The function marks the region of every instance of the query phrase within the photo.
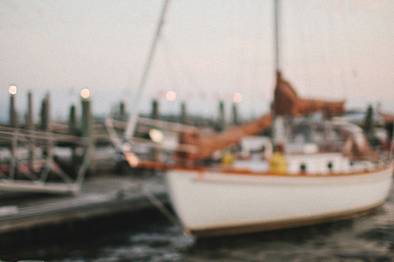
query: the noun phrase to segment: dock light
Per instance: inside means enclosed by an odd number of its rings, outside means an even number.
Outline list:
[[[233,95],[233,102],[238,104],[241,103],[242,99],[242,97],[241,93],[237,92],[236,91]]]
[[[176,92],[172,90],[170,90],[166,92],[165,95],[165,99],[170,102],[174,102],[176,100],[177,96]]]
[[[91,97],[90,96],[91,94],[89,89],[87,88],[85,88],[80,91],[80,95],[83,99],[87,99]]]
[[[149,136],[153,142],[157,143],[161,143],[162,142],[164,137],[163,133],[159,130],[155,129],[150,129],[149,132]]]
[[[10,85],[8,89],[9,94],[12,95],[16,95],[17,91],[17,87],[14,85]]]

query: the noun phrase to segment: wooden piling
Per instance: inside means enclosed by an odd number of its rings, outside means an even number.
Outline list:
[[[33,106],[33,98],[32,93],[30,90],[28,93],[27,107],[26,118],[26,128],[31,132],[33,131],[34,127],[34,120],[33,115],[34,117]],[[32,138],[29,140],[28,147],[28,165],[31,171],[34,169],[34,158],[35,152],[34,141]]]
[[[239,125],[239,119],[238,108],[238,104],[234,102],[232,104],[232,119],[233,125]]]
[[[77,122],[76,113],[76,109],[75,105],[71,105],[69,110],[68,123],[68,130],[71,135],[77,135],[78,133]],[[73,144],[71,144],[70,147],[72,160],[71,160],[73,164],[76,164],[77,159],[76,152],[76,146]]]
[[[153,99],[151,103],[151,113],[150,117],[153,119],[159,119],[160,117],[159,107],[159,103],[157,99]]]
[[[40,129],[44,131],[48,131],[49,130],[50,112],[50,98],[49,94],[46,94],[41,103],[40,116]]]
[[[75,105],[71,105],[69,110],[68,123],[68,129],[70,134],[75,135],[76,135],[77,131],[77,124],[76,113],[76,109]]]
[[[34,123],[33,114],[33,98],[32,93],[30,90],[28,93],[27,107],[26,118],[26,127],[28,130],[32,130],[33,128]]]
[[[14,86],[10,86],[9,91],[10,96],[9,111],[9,123],[11,127],[16,128],[18,127],[17,113],[16,108],[15,99],[16,101],[15,95],[16,97],[16,87]],[[16,130],[12,139],[10,146],[10,152],[11,156],[10,161],[10,172],[9,174],[12,179],[15,177],[16,173],[17,161],[16,157],[17,151],[17,143],[18,143],[16,134],[17,130]]]
[[[14,128],[17,128],[18,124],[18,118],[16,108],[15,100],[16,94],[14,94],[10,93],[9,98],[10,98],[9,109],[9,125]]]
[[[187,112],[186,103],[183,101],[182,100],[181,107],[180,122],[184,124],[187,124],[188,121],[187,116]]]
[[[220,100],[219,103],[219,113],[217,125],[218,125],[218,129],[219,131],[223,131],[226,127],[225,110],[225,105],[223,100]]]
[[[48,92],[43,99],[41,104],[40,117],[40,128],[41,130],[46,132],[50,130],[50,96]],[[43,155],[45,156],[46,160],[46,166],[47,170],[49,170],[51,165],[53,150],[53,140],[52,142],[49,136],[48,139],[45,144],[43,148]],[[45,181],[49,173],[50,172],[46,172],[41,178],[44,182]]]
[[[88,99],[82,98],[81,101],[82,114],[81,121],[81,126],[82,136],[84,137],[88,137],[91,135],[92,131],[91,118],[90,103],[90,99]]]
[[[86,143],[85,146],[84,153],[85,155],[86,153],[90,163],[89,169],[94,169],[94,143],[93,124],[93,120],[91,110],[91,102],[90,95],[88,96],[81,96],[81,106],[82,110],[81,123],[81,134]]]
[[[119,104],[119,119],[123,121],[127,120],[126,107],[124,102],[122,100]]]

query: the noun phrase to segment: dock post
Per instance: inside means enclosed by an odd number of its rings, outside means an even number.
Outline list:
[[[50,103],[49,98],[50,100],[49,94],[46,94],[41,103],[40,114],[40,129],[44,131],[48,131],[49,127],[49,119]]]
[[[184,101],[182,101],[181,106],[181,110],[180,121],[182,124],[186,124],[188,121],[187,117],[187,113],[186,102]]]
[[[218,129],[219,131],[223,131],[224,130],[226,126],[225,111],[225,105],[223,100],[220,100],[219,103],[219,110],[218,125]]]
[[[124,101],[121,101],[119,104],[119,119],[123,121],[127,120],[126,109],[126,107]]]
[[[9,123],[11,127],[16,129],[18,126],[18,120],[15,102],[15,98],[17,91],[17,89],[15,85],[10,85],[8,90],[9,92],[10,103],[9,104]],[[10,146],[10,152],[11,156],[10,163],[10,171],[9,175],[12,180],[15,177],[17,164],[17,142],[18,144],[17,137],[17,129],[13,134],[12,140]]]
[[[10,85],[9,88],[9,95],[10,101],[9,106],[9,123],[12,128],[17,128],[18,124],[18,119],[15,102],[15,98],[17,91],[16,86],[14,85]]]
[[[45,160],[45,167],[44,171],[40,176],[41,181],[46,181],[47,177],[48,177],[51,170],[52,153],[51,148],[51,139],[47,134],[42,150],[42,155]],[[40,115],[40,121],[39,128],[46,133],[49,129],[49,112],[50,110],[49,105],[50,107],[49,100],[49,94],[47,93],[44,97],[41,102]]]
[[[239,120],[238,107],[238,103],[233,102],[232,105],[232,119],[233,125],[239,125]]]
[[[94,145],[93,122],[91,110],[91,103],[90,90],[86,88],[85,88],[80,91],[81,103],[82,112],[81,121],[81,134],[86,144],[85,145],[84,155],[86,153],[89,160],[89,167],[90,169],[94,169]]]
[[[76,109],[75,105],[71,105],[69,111],[68,126],[68,130],[71,135],[77,135],[77,124],[76,113]],[[72,163],[75,164],[76,159],[76,147],[73,143],[70,148],[71,150]]]
[[[40,129],[45,132],[48,132],[50,129],[50,96],[48,92],[43,99],[41,104],[40,117]],[[47,135],[47,140],[45,141],[45,145],[43,149],[43,156],[44,156],[46,160],[45,169],[46,170],[41,176],[41,180],[44,181],[46,180],[50,172],[51,168],[53,153],[53,149],[52,151],[53,143],[52,138],[48,133]]]
[[[71,105],[69,111],[68,128],[70,134],[75,135],[76,133],[77,127],[76,110],[75,105]]]
[[[153,99],[151,102],[151,109],[150,118],[155,119],[159,119],[160,117],[159,107],[159,103],[157,99]],[[159,152],[157,148],[151,148],[150,151],[150,156],[151,160],[157,161],[159,158]]]
[[[364,122],[362,127],[367,137],[369,143],[373,145],[373,146],[377,146],[372,144],[374,144],[374,127],[375,123],[374,118],[374,110],[372,106],[373,105],[368,105],[365,115]]]
[[[28,94],[27,108],[26,119],[26,127],[31,134],[34,128],[33,107],[33,96],[31,91],[29,91]],[[35,150],[33,137],[29,139],[28,150],[28,165],[30,170],[34,170],[34,160]]]
[[[32,93],[30,90],[28,93],[27,107],[26,118],[26,127],[28,130],[32,130],[33,128],[34,123],[33,116],[33,100]]]
[[[151,113],[150,115],[152,119],[159,119],[160,117],[159,107],[159,103],[157,99],[153,99],[151,105]]]

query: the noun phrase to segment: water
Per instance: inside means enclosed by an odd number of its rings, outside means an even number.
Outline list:
[[[146,211],[136,216],[132,214],[116,218],[93,222],[89,221],[82,225],[74,225],[66,228],[62,227],[45,235],[48,239],[40,239],[23,246],[14,245],[0,251],[0,257],[6,260],[27,259],[44,259],[48,261],[177,261],[394,261],[394,190],[385,205],[369,215],[350,220],[322,225],[243,236],[236,236],[210,239],[196,240],[189,236],[183,235],[179,227],[171,224],[157,211]]]

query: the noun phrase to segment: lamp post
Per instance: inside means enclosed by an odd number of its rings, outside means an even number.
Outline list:
[[[84,88],[80,91],[81,105],[82,111],[81,122],[81,126],[82,136],[85,141],[85,154],[87,154],[90,162],[90,167],[93,168],[94,166],[93,158],[94,150],[93,126],[93,122],[91,110],[91,93],[89,89],[88,88]]]
[[[8,89],[9,94],[10,98],[9,117],[9,123],[12,128],[16,128],[17,126],[17,114],[15,106],[15,97],[17,93],[17,87],[14,85],[10,85]],[[17,143],[17,138],[16,133],[17,135],[17,129],[14,133],[13,139],[12,139],[10,147],[11,158],[10,161],[10,174],[9,174],[12,179],[15,177],[16,171],[17,161],[16,157]]]
[[[81,124],[82,136],[85,137],[89,137],[91,134],[92,129],[91,120],[91,103],[90,98],[91,94],[89,89],[85,88],[80,91],[81,105],[82,111]]]
[[[26,119],[26,128],[30,131],[28,132],[32,132],[34,128],[33,108],[33,96],[31,91],[29,91],[28,94],[27,108]],[[34,170],[34,159],[35,151],[33,138],[28,139],[30,140],[28,146],[28,163],[30,170]]]
[[[10,99],[9,110],[9,123],[11,127],[16,128],[18,124],[16,108],[15,102],[15,98],[17,93],[17,89],[16,85],[10,85],[8,89]]]

